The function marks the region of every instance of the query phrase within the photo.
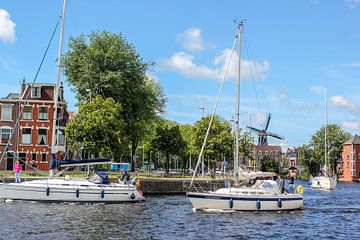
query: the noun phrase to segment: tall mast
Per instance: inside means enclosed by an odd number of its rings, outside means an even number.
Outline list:
[[[325,122],[325,128],[324,126],[325,132],[324,136],[325,135],[324,139],[325,139],[324,145],[325,153],[325,174],[326,178],[328,175],[327,152],[327,126],[328,122],[327,115],[327,90],[325,85],[324,91],[325,99],[324,98],[325,102],[325,114],[324,118]]]
[[[235,147],[234,166],[234,177],[236,184],[238,180],[239,162],[239,130],[240,110],[240,78],[241,70],[241,51],[242,37],[243,27],[243,23],[242,20],[238,26],[238,42],[239,46],[238,53],[238,66],[237,83],[236,87],[237,101],[236,113],[235,126]]]
[[[62,51],[63,37],[64,27],[66,8],[66,0],[64,0],[63,4],[62,19],[60,35],[59,44],[58,54],[57,69],[57,80],[56,85],[54,91],[54,110],[53,123],[52,142],[51,153],[55,153],[57,152],[55,148],[56,142],[58,145],[58,141],[56,141],[58,137],[58,131],[56,131],[57,110],[58,106],[59,90],[60,81],[61,65],[61,57]]]

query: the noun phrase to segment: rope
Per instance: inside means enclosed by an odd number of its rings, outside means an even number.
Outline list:
[[[25,99],[24,106],[21,110],[14,126],[13,130],[5,147],[2,155],[0,160],[0,164],[2,162],[10,144],[13,137],[16,129],[17,129],[26,104],[27,104],[31,91],[28,91]],[[60,21],[61,17],[62,16],[60,16],[49,41],[42,59],[35,76],[30,87],[33,88],[39,73],[41,69],[46,56],[49,49],[54,36]],[[16,155],[15,157],[16,159],[21,161],[24,162],[21,158],[20,160]],[[26,162],[25,160],[25,164],[27,164]],[[25,92],[27,89],[26,87]]]
[[[201,160],[205,147],[210,130],[213,120],[220,97],[224,84],[228,71],[231,60],[234,50],[236,42],[238,37],[236,36],[234,40],[230,57],[229,57],[225,72],[217,97],[216,102],[213,109],[211,116],[211,117],[204,140],[202,146],[198,159],[193,175],[191,180],[190,187],[191,188],[193,184],[194,179],[198,168],[200,164]]]

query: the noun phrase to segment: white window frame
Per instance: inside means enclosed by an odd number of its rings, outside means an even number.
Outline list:
[[[39,121],[45,121],[49,120],[49,110],[48,106],[39,106],[38,111],[38,117]],[[46,115],[45,114],[46,113],[40,113],[40,109],[45,109],[47,110]],[[43,117],[42,119],[41,117],[42,115],[40,114],[44,114],[44,115],[47,118]]]
[[[33,118],[33,107],[29,105],[25,106],[23,106],[24,109],[22,115],[22,119],[25,120],[32,120]],[[29,108],[32,110],[29,112],[25,112],[26,107],[27,108]]]
[[[3,138],[3,134],[6,134],[10,136],[8,138],[9,140],[12,133],[12,128],[10,127],[1,127],[0,130],[0,144],[5,145],[9,142],[8,141],[5,143],[2,142]],[[9,130],[9,133],[3,133],[3,130]]]
[[[49,133],[48,129],[44,128],[38,128],[37,131],[38,136],[37,139],[37,145],[42,145],[40,146],[48,145],[48,131]],[[41,139],[40,136],[46,136],[45,140],[45,144],[39,144],[41,143]],[[40,135],[39,132],[41,130],[46,130],[46,135]]]
[[[24,127],[21,129],[22,139],[21,144],[24,145],[31,145],[32,143],[32,129],[29,127]],[[24,135],[23,130],[26,129],[30,129],[30,135],[29,142],[26,142],[25,144],[24,139]],[[28,135],[27,133],[26,135]]]
[[[31,89],[31,97],[34,98],[41,98],[41,87],[37,86],[33,86]],[[34,90],[37,89],[38,89],[38,91]],[[36,94],[37,93],[39,94]]]
[[[0,105],[1,107],[1,121],[10,121],[14,120],[12,118],[12,110],[13,106],[10,104],[2,104]],[[9,119],[5,119],[4,117],[5,113],[4,115],[5,110],[4,112],[5,109],[10,109],[10,112]]]

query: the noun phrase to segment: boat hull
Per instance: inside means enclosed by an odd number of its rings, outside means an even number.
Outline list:
[[[337,182],[336,178],[326,177],[316,177],[311,179],[311,188],[317,189],[321,189],[328,190],[335,189],[337,184]]]
[[[226,211],[230,210],[239,211],[275,211],[290,210],[301,209],[303,205],[303,199],[302,195],[298,194],[279,195],[257,196],[252,196],[240,195],[236,196],[228,195],[223,195],[207,193],[189,192],[187,194],[190,201],[194,209],[201,210],[222,210]]]
[[[144,198],[139,190],[134,187],[120,186],[80,186],[82,185],[74,186],[62,186],[52,185],[13,183],[7,184],[0,184],[0,198],[6,200],[19,200],[28,201],[51,202],[69,202],[92,203],[110,203],[133,202],[137,202],[144,201]]]

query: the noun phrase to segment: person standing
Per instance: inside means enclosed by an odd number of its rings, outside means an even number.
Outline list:
[[[21,176],[22,166],[19,162],[18,160],[17,160],[14,167],[15,177],[15,181],[16,183],[20,183],[21,181]]]

